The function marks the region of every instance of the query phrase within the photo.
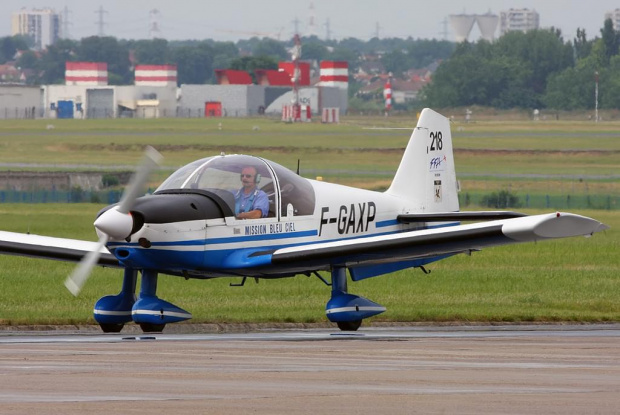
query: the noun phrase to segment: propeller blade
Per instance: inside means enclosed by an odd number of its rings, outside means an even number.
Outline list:
[[[108,240],[108,236],[104,234],[99,241],[96,249],[84,256],[82,260],[70,276],[65,280],[65,285],[70,292],[75,296],[77,296],[90,275],[93,268],[96,265],[101,254],[101,249],[104,247]]]
[[[161,154],[151,146],[147,146],[144,157],[138,169],[128,185],[120,201],[118,211],[121,213],[129,213],[136,199],[144,189],[150,173],[153,169],[157,167],[163,158]]]
[[[158,166],[163,157],[159,152],[149,145],[145,151],[144,157],[139,167],[127,186],[119,204],[113,212],[108,211],[103,214],[101,219],[95,224],[101,235],[96,249],[85,255],[79,264],[70,276],[65,280],[65,285],[70,292],[75,296],[77,296],[90,275],[93,268],[97,263],[103,248],[111,236],[118,239],[122,238],[127,227],[131,231],[131,217],[129,213],[137,198],[143,190],[145,186],[151,171]]]

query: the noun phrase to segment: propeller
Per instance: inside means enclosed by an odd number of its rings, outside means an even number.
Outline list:
[[[138,196],[139,197],[145,186],[151,171],[159,165],[163,157],[159,152],[149,145],[145,151],[144,157],[136,172],[128,184],[118,205],[108,210],[98,217],[94,224],[100,236],[96,249],[88,253],[82,260],[65,282],[65,286],[74,296],[78,295],[90,275],[93,268],[97,263],[105,245],[110,238],[117,239],[123,239],[130,236],[133,225],[133,221],[130,212]]]

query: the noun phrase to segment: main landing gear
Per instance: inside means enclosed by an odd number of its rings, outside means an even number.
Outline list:
[[[342,267],[332,269],[332,292],[331,297],[326,306],[326,315],[329,320],[336,323],[341,331],[355,331],[361,326],[362,320],[384,312],[386,308],[372,301],[360,296],[349,294],[347,289],[346,268]]]
[[[104,332],[109,333],[120,332],[125,324],[132,321],[140,325],[142,331],[146,333],[161,332],[167,323],[172,323],[186,320],[192,317],[190,313],[172,304],[161,299],[156,296],[158,273],[147,269],[142,271],[140,296],[136,300],[137,270],[126,268],[124,274],[123,285],[121,291],[118,295],[105,296],[96,303],[94,310],[94,317]]]

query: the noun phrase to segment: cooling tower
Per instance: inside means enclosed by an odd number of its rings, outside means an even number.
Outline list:
[[[466,41],[473,27],[476,17],[475,15],[470,15],[460,14],[458,15],[450,15],[450,23],[455,35],[455,42],[461,42]]]
[[[489,13],[482,15],[476,15],[476,21],[480,30],[482,38],[488,41],[493,41],[495,37],[495,33],[499,22],[499,16]]]

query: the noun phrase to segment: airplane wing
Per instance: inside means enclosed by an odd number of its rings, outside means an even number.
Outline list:
[[[387,235],[284,248],[273,251],[271,259],[272,264],[287,264],[324,265],[353,267],[359,265],[393,262],[475,251],[488,247],[515,243],[583,235],[590,236],[609,227],[593,219],[579,215],[558,212],[558,213],[530,216],[479,223],[413,231]]]
[[[65,261],[78,262],[87,254],[91,251],[97,248],[98,243],[96,242],[78,240],[9,232],[0,231],[0,254],[5,254],[58,260]],[[102,252],[97,265],[113,267],[120,267],[119,262],[104,246],[101,251]]]
[[[397,220],[402,223],[415,223],[452,221],[478,221],[495,220],[508,219],[528,216],[520,212],[502,211],[461,211],[459,212],[442,212],[424,213],[402,214],[397,216]]]

